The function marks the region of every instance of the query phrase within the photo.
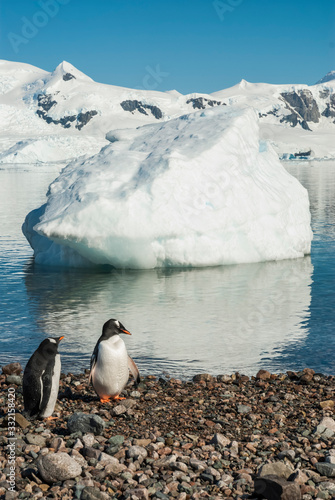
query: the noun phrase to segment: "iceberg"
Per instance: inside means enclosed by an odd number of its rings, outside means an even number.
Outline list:
[[[312,236],[308,194],[299,182],[284,169],[271,146],[259,140],[258,116],[253,109],[220,106],[155,124],[145,125],[138,128],[112,131],[106,135],[110,143],[94,156],[70,163],[49,187],[47,203],[27,215],[22,229],[34,251],[35,261],[41,264],[79,266],[108,264],[117,268],[147,269],[161,267],[199,267],[298,258],[310,253]]]

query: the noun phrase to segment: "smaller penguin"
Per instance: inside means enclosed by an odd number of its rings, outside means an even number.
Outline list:
[[[65,336],[59,337],[50,337],[44,340],[30,358],[24,371],[23,382],[24,409],[27,417],[34,418],[46,418],[50,419],[55,407],[56,401],[58,395],[61,365],[60,356],[58,349],[59,343]]]
[[[124,333],[130,335],[132,334],[116,319],[110,319],[103,325],[102,334],[98,340],[91,358],[91,368],[89,380],[92,384],[102,403],[107,402],[111,399],[117,400],[126,399],[119,396],[119,395],[126,385],[129,378],[129,370],[130,370],[137,385],[140,380],[139,371],[135,363],[127,353],[126,347],[123,341],[118,334]]]

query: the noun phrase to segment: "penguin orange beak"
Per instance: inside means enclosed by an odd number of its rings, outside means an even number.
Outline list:
[[[65,336],[61,336],[59,339],[59,341],[65,338],[63,337]]]
[[[129,331],[125,330],[120,330],[123,332],[129,335],[131,335],[131,333]]]

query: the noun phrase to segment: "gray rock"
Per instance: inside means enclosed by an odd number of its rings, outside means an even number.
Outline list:
[[[160,499],[163,500],[169,500],[170,497],[167,495],[158,490],[157,492],[156,490],[155,496]]]
[[[215,433],[210,443],[216,445],[224,447],[230,446],[231,440],[220,433]]]
[[[269,476],[269,475],[274,476],[278,476],[281,478],[288,479],[291,474],[292,474],[293,470],[293,468],[287,464],[283,462],[279,461],[276,462],[268,463],[263,465],[260,469],[258,473],[259,478],[260,477]]]
[[[97,488],[90,486],[86,486],[82,491],[80,498],[82,500],[106,500],[110,498],[107,494],[102,492]]]
[[[289,478],[290,481],[293,481],[300,485],[305,484],[308,482],[308,475],[300,469],[299,469],[292,473],[292,474]]]
[[[117,462],[107,462],[104,469],[107,474],[111,474],[118,475],[126,469],[126,467],[124,464],[120,464],[117,460]]]
[[[176,455],[169,455],[165,457],[157,460],[154,462],[154,466],[160,468],[170,467],[172,463],[175,463],[177,458]]]
[[[45,455],[40,456],[36,463],[40,474],[43,479],[46,483],[52,483],[60,481],[64,481],[70,479],[80,476],[82,469],[80,465],[72,458],[66,453],[60,452],[62,453],[49,453]]]
[[[104,464],[110,463],[114,464],[118,464],[119,463],[118,459],[115,458],[106,453],[102,452],[101,452],[98,457],[98,461]]]
[[[28,433],[25,437],[25,439],[28,444],[40,446],[42,448],[46,446],[46,438],[42,437],[44,436]]]
[[[317,470],[322,476],[331,477],[335,477],[335,464],[331,463],[323,462],[319,462],[315,464],[315,466]]]
[[[142,460],[146,458],[148,454],[146,449],[140,446],[135,446],[130,446],[128,450],[127,449],[127,454],[128,458],[132,458],[136,460],[141,459],[143,459]]]
[[[232,381],[232,380],[231,376],[227,375],[218,375],[217,378],[218,382],[220,382],[227,383]]]
[[[251,407],[247,406],[248,405],[239,404],[237,407],[237,409],[238,413],[243,414],[249,413],[251,411]]]
[[[123,401],[122,402],[122,406],[124,406],[128,409],[133,407],[137,405],[137,402],[133,399],[127,399]]]
[[[332,429],[326,428],[326,430],[322,433],[322,437],[325,438],[331,438],[333,437],[335,433]]]
[[[13,500],[18,498],[19,497],[19,493],[16,491],[11,491],[7,490],[4,497],[1,498],[4,498],[6,500]]]
[[[9,384],[14,384],[19,386],[20,385],[22,384],[22,380],[20,376],[18,375],[14,375],[8,375],[6,378],[6,384],[11,385]]]
[[[194,376],[192,381],[196,383],[202,381],[209,382],[213,382],[215,381],[215,377],[209,374],[205,373],[201,374],[199,374]]]
[[[331,494],[335,494],[335,484],[334,482],[327,481],[319,483],[319,487],[321,490],[325,490],[331,493]]]
[[[124,442],[124,436],[122,435],[116,435],[109,438],[108,443],[112,446],[121,446]]]
[[[207,466],[206,462],[198,460],[199,459],[191,458],[190,461],[190,465],[194,470],[199,471],[204,471],[207,467]]]
[[[137,489],[132,489],[127,491],[127,494],[130,495],[126,498],[137,498],[140,500],[148,500],[149,498],[149,494],[147,489],[145,488],[135,488]]]
[[[234,457],[238,457],[239,451],[238,442],[233,440],[230,446],[230,455]]]
[[[94,436],[94,434],[90,433],[86,433],[81,439],[84,444],[85,447],[92,447],[94,443],[96,443],[97,442]]]
[[[187,464],[183,462],[172,462],[170,466],[171,470],[175,470],[184,472],[185,473],[187,472],[188,468]]]
[[[112,411],[112,413],[115,417],[116,416],[126,413],[127,409],[123,404],[122,404],[115,406]]]
[[[335,421],[333,418],[329,417],[325,417],[321,419],[320,425],[323,425],[325,428],[333,430],[335,433]]]
[[[105,423],[102,418],[97,415],[93,414],[87,414],[80,412],[74,414],[68,419],[67,424],[68,428],[71,434],[77,432],[88,433],[101,434],[105,427]]]
[[[287,458],[292,461],[295,459],[295,455],[296,455],[294,450],[288,449],[290,450],[286,450],[282,451],[278,454],[278,458],[281,459]]]
[[[321,491],[319,490],[317,494],[317,498],[323,500],[328,500],[330,497],[329,493],[326,491]]]
[[[255,478],[254,483],[255,492],[265,498],[269,500],[300,500],[301,498],[300,486],[296,483],[287,481],[284,479],[275,475],[266,475],[268,476],[259,477]]]

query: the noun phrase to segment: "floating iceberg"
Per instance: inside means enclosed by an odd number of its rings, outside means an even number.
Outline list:
[[[100,264],[109,264],[118,268],[143,268],[191,266],[208,266],[276,260],[301,257],[310,252],[312,234],[311,230],[308,194],[301,184],[284,169],[271,147],[259,143],[258,115],[251,109],[239,109],[222,106],[156,124],[110,132],[107,137],[112,142],[91,158],[70,163],[50,186],[46,204],[27,215],[23,228],[24,233],[34,250],[35,261],[42,264],[78,266]]]

